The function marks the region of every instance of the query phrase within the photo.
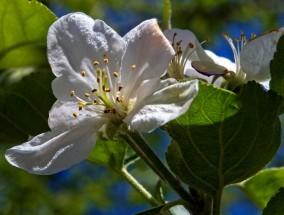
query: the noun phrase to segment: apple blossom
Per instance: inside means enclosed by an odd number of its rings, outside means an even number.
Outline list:
[[[198,91],[198,81],[178,83],[173,79],[160,80],[160,77],[164,75],[167,67],[174,54],[174,50],[161,31],[155,19],[146,20],[133,29],[122,38],[116,32],[102,21],[93,19],[82,13],[73,13],[62,17],[50,27],[47,38],[48,58],[52,70],[56,77],[52,84],[53,92],[57,100],[50,111],[48,123],[51,131],[39,135],[27,142],[6,151],[6,159],[13,165],[35,174],[52,174],[68,168],[86,158],[94,146],[100,132],[111,139],[122,128],[133,131],[149,132],[186,112]]]
[[[183,73],[187,76],[194,78],[205,79],[207,82],[212,83],[220,76],[224,77],[227,81],[227,87],[233,89],[238,86],[245,83],[249,80],[255,80],[260,82],[264,82],[270,80],[270,74],[269,65],[275,51],[278,40],[283,34],[283,28],[269,32],[253,38],[247,41],[243,33],[240,38],[236,40],[236,45],[234,42],[227,34],[223,34],[231,47],[234,55],[235,63],[233,63],[228,59],[215,55],[213,52],[203,49],[193,33],[187,30],[174,29],[168,30],[164,32],[165,35],[171,42],[176,51],[176,55],[170,64],[168,71],[170,72],[176,68],[180,68],[179,74]],[[205,76],[215,76],[215,78],[209,78]],[[182,60],[174,60],[179,57]]]
[[[210,55],[215,55],[211,51],[205,50],[201,47],[202,43],[200,43],[196,37],[192,32],[188,30],[174,29],[170,29],[163,32],[166,37],[171,43],[176,53],[173,59],[172,59],[168,68],[168,75],[179,80],[188,77],[192,79],[201,79],[206,81],[211,84],[214,80],[209,77],[208,79],[207,74],[202,74],[194,69],[191,64],[192,61],[205,61],[209,64],[214,62]],[[229,71],[224,67],[220,66],[216,72],[216,75],[224,75]],[[228,64],[232,67],[235,65],[225,58],[220,57],[218,60]],[[214,71],[211,72],[215,75]]]

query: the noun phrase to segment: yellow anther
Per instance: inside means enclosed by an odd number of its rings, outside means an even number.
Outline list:
[[[90,94],[89,93],[85,93],[85,97],[90,97]]]
[[[99,65],[99,62],[98,61],[94,61],[93,64],[95,66]]]
[[[123,98],[121,97],[116,97],[116,101],[120,103],[121,102],[123,102]]]
[[[79,105],[78,108],[80,110],[82,110],[83,106],[81,105]]]
[[[194,47],[193,43],[190,43],[188,44],[189,48],[194,48]]]
[[[104,85],[103,84],[102,89],[104,92],[110,92],[110,89],[108,88]]]
[[[97,83],[100,83],[100,77],[97,77]]]
[[[92,92],[92,93],[96,93],[97,91],[97,89],[93,89]]]
[[[131,64],[131,69],[135,69],[136,67],[136,65],[134,63],[132,66]]]
[[[77,112],[73,112],[73,115],[75,118],[78,117],[78,113]]]
[[[120,91],[124,88],[121,86],[120,86],[118,87],[118,91]]]
[[[96,99],[92,102],[95,104],[98,104],[97,100]]]
[[[86,72],[84,71],[82,71],[81,74],[84,78],[86,76]]]
[[[70,96],[73,97],[75,95],[75,91],[71,90],[73,91],[70,91]]]
[[[109,62],[108,58],[104,58],[104,61],[103,59],[104,63],[108,63]]]
[[[104,112],[105,114],[110,113],[111,113],[111,110],[109,109],[105,109]]]
[[[119,72],[115,72],[113,73],[114,77],[116,77],[117,78],[119,74],[117,73]]]

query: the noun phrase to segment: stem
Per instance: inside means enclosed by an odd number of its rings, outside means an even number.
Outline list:
[[[163,11],[163,15],[164,27],[166,29],[171,29],[171,5],[170,0],[163,0],[164,7]]]
[[[135,189],[137,191],[153,206],[156,207],[160,205],[160,204],[145,188],[129,173],[126,168],[123,168],[119,173],[126,179],[128,183],[132,185]]]
[[[213,198],[213,215],[220,215],[221,201],[222,194],[222,190],[218,190],[216,194]]]
[[[193,201],[190,196],[188,192],[184,190],[184,189],[181,185],[179,180],[175,177],[161,161],[148,145],[142,136],[137,132],[128,131],[130,132],[121,134],[121,136],[133,149],[150,167],[162,180],[168,184],[178,193],[181,198],[191,203],[193,203]]]

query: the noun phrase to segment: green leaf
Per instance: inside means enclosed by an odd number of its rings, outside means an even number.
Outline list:
[[[17,144],[26,141],[30,135],[34,136],[45,131],[49,130],[47,122],[49,110],[55,101],[51,88],[51,82],[54,78],[53,74],[50,72],[42,72],[34,73],[28,76],[27,76],[17,83],[5,88],[0,88],[0,142]]]
[[[283,205],[284,199],[284,189],[282,186],[277,193],[271,198],[266,207],[263,211],[263,215],[284,215],[284,203]]]
[[[284,168],[272,168],[270,169],[266,169],[260,172],[256,175],[243,182],[238,185],[239,188],[245,192],[248,196],[252,200],[262,209],[266,206],[270,198],[278,191],[279,187],[284,187]]]
[[[276,92],[283,97],[284,97],[284,66],[283,62],[284,56],[284,36],[281,36],[279,40],[278,39],[277,49],[274,55],[274,57],[270,64],[271,79],[269,85],[270,85],[270,89]],[[284,111],[284,106],[283,104],[281,111],[282,114]]]
[[[99,164],[112,169],[113,170],[120,172],[124,165],[124,160],[126,155],[127,149],[127,145],[124,141],[120,139],[116,140],[107,140],[100,138],[96,141],[96,145],[90,154],[88,158],[89,161]]]
[[[202,84],[201,83],[199,93],[188,112],[177,119],[171,122],[165,127],[174,141],[169,147],[166,156],[168,164],[174,173],[184,182],[196,189],[210,194],[213,196],[220,192],[224,186],[239,182],[251,176],[261,169],[269,162],[276,152],[281,142],[281,131],[278,116],[279,107],[282,101],[281,97],[272,92],[265,92],[261,85],[254,82],[250,82],[243,86],[239,96],[231,92],[208,85]]]
[[[0,41],[0,68],[21,67],[35,65],[47,65],[46,48],[46,37],[49,26],[56,20],[56,16],[45,6],[34,0],[19,0],[15,1],[7,0],[0,0]]]

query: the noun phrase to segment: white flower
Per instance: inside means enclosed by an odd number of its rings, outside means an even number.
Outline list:
[[[212,52],[204,50],[196,37],[192,32],[188,30],[175,29],[171,29],[163,32],[166,37],[171,43],[176,53],[170,64],[168,68],[168,75],[179,80],[187,77],[194,79],[201,79],[205,80],[210,83],[212,82],[212,78],[208,78],[207,75],[203,75],[195,70],[191,65],[192,61],[204,61],[214,63],[214,60],[211,58]],[[216,73],[216,75],[223,75],[228,72],[226,68],[220,67]],[[220,58],[219,61],[223,61],[226,63],[231,63],[233,67],[235,65],[225,58]],[[215,71],[211,71],[215,74]]]
[[[49,114],[49,126],[51,131],[37,136],[25,143],[7,150],[6,159],[13,165],[35,174],[52,174],[68,168],[86,158],[94,146],[99,132],[108,131],[110,126],[116,132],[124,123],[129,130],[136,130],[142,132],[148,132],[183,114],[188,109],[198,90],[198,82],[177,83],[172,79],[161,81],[160,77],[164,74],[170,60],[174,56],[174,51],[160,30],[155,19],[145,21],[133,29],[122,38],[101,20],[94,20],[83,13],[73,13],[62,17],[50,27],[47,38],[48,46],[48,57],[52,70],[56,77],[52,84],[53,92],[57,99]]]
[[[280,27],[280,29],[272,31],[246,41],[244,34],[236,42],[237,46],[235,46],[234,42],[228,35],[224,34],[225,39],[228,41],[232,49],[234,55],[235,63],[233,63],[228,59],[216,55],[212,52],[207,50],[203,50],[200,44],[193,33],[187,30],[173,29],[164,32],[165,36],[171,41],[178,55],[177,48],[179,46],[182,53],[179,57],[183,60],[172,61],[170,68],[173,67],[173,61],[180,65],[185,75],[194,78],[204,79],[209,82],[216,79],[213,77],[210,79],[204,76],[215,76],[215,78],[222,76],[227,80],[230,88],[233,88],[250,80],[262,82],[268,81],[270,78],[270,72],[269,65],[275,51],[278,40],[283,34],[284,29]],[[198,72],[194,71],[195,68]],[[205,75],[203,76],[197,73]]]

